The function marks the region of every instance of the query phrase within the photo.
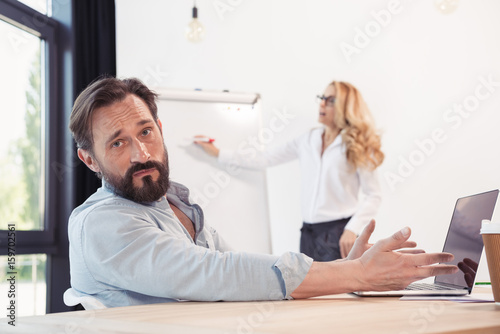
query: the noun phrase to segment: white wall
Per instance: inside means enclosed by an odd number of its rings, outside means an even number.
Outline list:
[[[207,31],[206,39],[201,44],[190,44],[184,37],[185,28],[190,19],[192,2],[183,0],[149,1],[117,0],[117,33],[118,73],[121,77],[136,76],[153,86],[236,90],[261,93],[263,99],[264,127],[279,112],[294,115],[282,131],[277,131],[268,145],[282,143],[316,125],[317,109],[313,99],[332,80],[346,80],[357,86],[364,95],[383,134],[383,148],[387,158],[380,169],[384,193],[384,201],[378,216],[378,226],[373,239],[385,236],[405,225],[413,227],[413,237],[422,247],[432,251],[440,250],[456,198],[500,187],[500,162],[497,145],[500,141],[500,86],[480,87],[482,78],[500,82],[500,19],[500,2],[493,0],[461,0],[456,11],[446,14],[440,12],[431,0],[417,1],[362,0],[354,1],[328,0],[300,1],[292,0],[223,0],[197,1],[200,19]],[[301,222],[299,207],[298,163],[268,169],[269,199],[275,253],[298,249],[299,229]],[[383,26],[375,22],[374,14],[391,7],[394,13]],[[467,118],[450,113],[449,109],[465,103],[473,110]],[[349,58],[342,52],[341,45],[361,46]],[[433,147],[427,141],[435,130],[441,133],[438,137],[442,141]],[[399,182],[392,185],[386,178],[389,172],[400,176]],[[368,42],[359,36],[359,30],[372,29]],[[427,155],[420,153],[415,141],[426,142]],[[401,167],[401,161],[411,159],[416,165],[411,169]],[[479,94],[481,100],[474,99],[474,94]]]

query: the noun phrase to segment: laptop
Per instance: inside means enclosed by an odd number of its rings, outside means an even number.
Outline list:
[[[443,249],[443,252],[452,253],[455,257],[451,264],[457,265],[461,262],[471,265],[475,263],[479,264],[483,248],[483,244],[482,237],[480,233],[481,223],[483,219],[491,220],[497,199],[499,190],[493,190],[486,192],[465,197],[459,198],[456,203]],[[440,275],[435,277],[434,283],[425,283],[415,282],[411,284],[404,290],[390,291],[374,291],[354,292],[360,296],[392,296],[415,295],[449,295],[454,296],[470,294],[474,285],[476,270],[459,270],[456,274]],[[468,272],[467,277],[465,277],[464,271]]]

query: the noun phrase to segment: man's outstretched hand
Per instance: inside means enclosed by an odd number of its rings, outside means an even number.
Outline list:
[[[374,290],[379,291],[403,289],[412,282],[432,276],[454,273],[458,271],[457,266],[438,263],[453,261],[453,255],[448,253],[427,253],[416,248],[416,243],[408,240],[412,231],[406,227],[387,238],[381,240],[374,244],[369,244],[369,239],[375,229],[375,221],[372,220],[356,240],[347,258],[329,262],[313,262],[306,276],[302,282],[290,295],[294,298],[307,298],[315,296],[349,292]]]
[[[375,220],[372,219],[368,225],[364,229],[360,235],[356,240],[353,247],[347,257],[348,260],[353,260],[358,258],[362,256],[369,248],[374,245],[369,243],[369,239],[371,236],[375,228]],[[419,249],[410,249],[416,247],[416,242],[412,241],[407,241],[401,245],[401,248],[410,248],[406,249],[399,250],[399,252],[416,254],[420,253],[424,253],[426,251]]]
[[[401,230],[369,247],[368,241],[364,243],[366,250],[359,258],[365,274],[360,280],[363,287],[370,286],[369,290],[381,291],[388,290],[398,290],[403,289],[411,283],[415,281],[423,279],[427,277],[454,273],[459,270],[455,265],[437,264],[452,261],[454,257],[451,253],[426,253],[419,249],[401,250],[403,248],[412,248],[416,247],[416,243],[408,240],[411,234],[410,227],[406,227]],[[365,229],[359,239],[365,234],[364,238],[369,237],[374,229],[374,220]]]

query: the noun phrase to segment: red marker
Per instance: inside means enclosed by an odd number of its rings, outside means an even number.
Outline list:
[[[215,141],[215,139],[206,137],[196,137],[192,139],[195,141],[211,143]]]

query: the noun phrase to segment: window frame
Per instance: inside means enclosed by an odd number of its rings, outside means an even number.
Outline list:
[[[58,46],[56,40],[58,29],[58,23],[53,19],[39,12],[24,4],[14,0],[5,0],[0,3],[0,19],[43,40],[46,45],[40,50],[44,53],[42,57],[45,61],[41,68],[43,74],[42,99],[44,114],[41,118],[44,122],[44,142],[42,146],[43,162],[41,166],[42,174],[41,176],[44,180],[43,194],[44,198],[43,218],[43,230],[20,231],[16,229],[16,235],[15,252],[20,255],[24,254],[43,253],[48,255],[57,253],[58,249],[55,236],[57,217],[57,207],[52,195],[57,187],[57,179],[50,172],[50,161],[57,161],[57,144],[55,139],[53,125],[57,124],[58,119],[57,96],[57,66]],[[0,230],[0,255],[6,255],[8,250],[7,243],[8,230]]]
[[[64,305],[62,296],[65,290],[70,287],[69,262],[69,246],[67,225],[68,219],[74,205],[74,170],[76,165],[73,140],[67,126],[74,98],[74,78],[73,1],[63,2],[53,1],[48,11],[52,16],[47,16],[16,0],[1,0],[0,5],[0,18],[45,40],[44,55],[45,59],[44,78],[45,87],[44,102],[45,113],[43,119],[45,128],[44,134],[45,142],[43,154],[45,159],[42,167],[43,175],[45,179],[43,192],[45,197],[43,218],[44,230],[24,231],[16,231],[16,254],[46,254],[46,313],[69,311],[76,308]],[[0,229],[0,255],[6,255],[8,251],[8,231]]]

